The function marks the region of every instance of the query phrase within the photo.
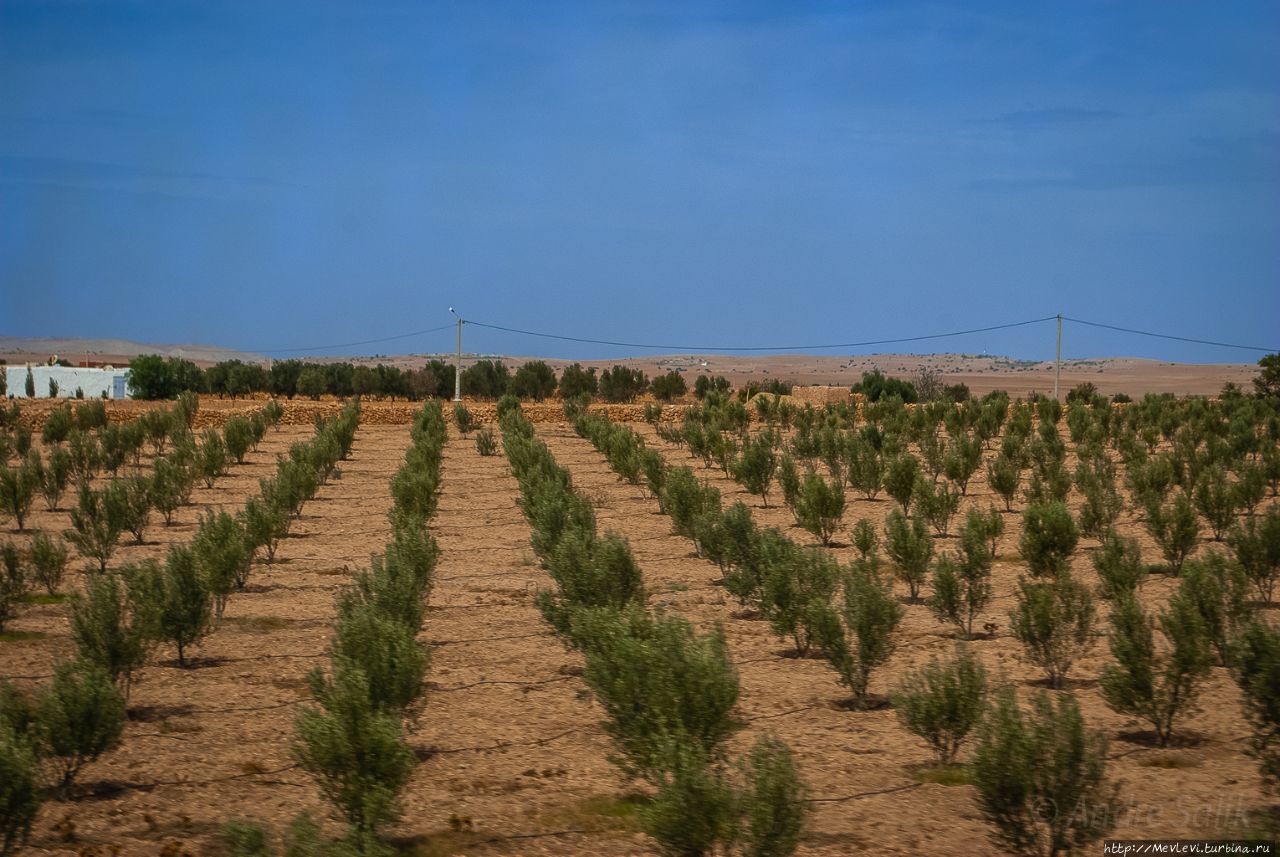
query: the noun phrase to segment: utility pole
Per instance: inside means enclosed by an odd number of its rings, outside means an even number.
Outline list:
[[[454,402],[461,402],[461,390],[460,379],[461,373],[462,333],[463,319],[456,313],[453,307],[449,307],[449,311],[457,318],[457,345],[455,365],[455,387]]]
[[[1062,317],[1059,313],[1056,317],[1057,325],[1057,339],[1055,364],[1054,397],[1058,401],[1061,369],[1061,352],[1062,330]]]

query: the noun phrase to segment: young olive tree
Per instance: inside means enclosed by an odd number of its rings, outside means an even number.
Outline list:
[[[41,694],[37,705],[41,754],[55,764],[57,788],[60,797],[67,798],[76,777],[83,767],[119,744],[125,721],[126,709],[125,700],[103,667],[84,661],[58,663],[51,683]]]
[[[1092,647],[1095,607],[1088,588],[1074,580],[1069,574],[1064,573],[1049,582],[1020,579],[1016,608],[1010,613],[1011,631],[1023,646],[1026,660],[1042,669],[1049,685],[1055,689],[1061,687],[1074,662]]]
[[[843,602],[840,609],[832,607],[829,602],[813,601],[808,609],[816,615],[812,620],[815,640],[844,685],[852,691],[852,703],[855,708],[863,708],[867,706],[870,675],[874,669],[887,661],[895,649],[893,634],[904,614],[903,609],[887,587],[881,584],[871,563],[856,563],[845,576],[843,583]]]
[[[958,646],[954,657],[946,659],[933,658],[924,668],[909,674],[892,693],[891,698],[899,720],[908,731],[926,741],[934,751],[939,765],[954,764],[959,750],[971,732],[981,721],[987,698],[987,673],[980,660],[965,648]]]
[[[1020,553],[1032,575],[1041,578],[1050,578],[1062,575],[1069,569],[1069,563],[1078,543],[1078,529],[1064,503],[1052,502],[1043,505],[1033,504],[1028,506],[1023,516],[1023,530],[1019,543]]]
[[[1255,621],[1245,628],[1238,637],[1233,658],[1233,675],[1242,693],[1246,716],[1253,728],[1252,753],[1259,761],[1264,781],[1273,789],[1280,781],[1280,632],[1261,622]]]
[[[933,543],[921,519],[909,519],[896,509],[890,513],[885,527],[886,541],[886,552],[894,564],[896,576],[908,586],[911,600],[918,601],[920,588],[926,577],[933,554]]]

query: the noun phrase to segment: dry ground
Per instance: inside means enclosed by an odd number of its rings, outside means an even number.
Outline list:
[[[404,819],[393,833],[422,854],[653,854],[649,841],[636,831],[627,784],[607,760],[612,747],[599,726],[601,715],[576,673],[581,661],[552,637],[533,604],[533,593],[550,582],[533,558],[514,480],[502,456],[484,457],[452,430],[445,452],[440,510],[430,526],[443,551],[422,638],[432,645],[431,688],[408,736],[423,760],[404,796]],[[294,767],[290,752],[294,713],[306,700],[305,673],[324,660],[336,591],[388,538],[389,481],[409,443],[408,426],[362,426],[341,477],[322,489],[270,566],[256,566],[248,591],[232,596],[222,625],[194,652],[199,665],[182,671],[160,647],[132,691],[130,720],[121,747],[86,768],[76,800],[46,803],[35,828],[31,854],[111,853],[151,855],[178,841],[194,854],[217,854],[213,833],[225,819],[252,817],[280,827],[304,809],[338,832],[312,779]],[[563,424],[547,424],[537,431],[597,507],[599,525],[627,536],[645,573],[651,600],[705,627],[722,622],[741,676],[741,714],[748,724],[734,746],[746,747],[762,729],[775,732],[795,749],[816,802],[801,854],[997,854],[975,807],[972,787],[920,783],[914,772],[931,758],[925,745],[901,729],[891,708],[850,713],[834,673],[820,660],[795,660],[761,621],[742,617],[734,600],[715,584],[720,570],[697,557],[643,489],[620,482],[597,451]],[[1247,734],[1236,689],[1223,669],[1216,667],[1199,714],[1185,722],[1186,746],[1157,751],[1136,734],[1142,726],[1108,711],[1099,698],[1095,678],[1109,656],[1102,638],[1091,656],[1075,667],[1073,684],[1090,725],[1112,736],[1110,773],[1124,785],[1117,837],[1209,836],[1233,829],[1245,811],[1266,806],[1254,761],[1244,755]],[[274,468],[274,455],[311,430],[288,426],[210,490],[199,488],[172,528],[154,524],[146,545],[122,548],[116,563],[161,555],[167,542],[189,540],[201,509],[238,506]],[[0,675],[28,684],[46,680],[55,658],[70,653],[65,604],[26,607],[0,646]],[[1022,662],[1005,626],[1017,575],[1017,517],[1009,515],[996,572],[997,603],[982,620],[1000,624],[997,637],[972,644],[992,669],[1029,690],[1039,674]],[[951,633],[921,605],[907,605],[897,654],[873,679],[873,692],[884,694],[904,671],[951,649]],[[758,518],[802,542],[811,542],[783,507],[760,508],[760,501],[638,424],[637,429],[673,463],[688,464],[720,487],[727,503],[742,498]],[[857,501],[851,492],[845,528],[859,517],[882,520],[892,501]],[[51,532],[67,527],[67,512],[47,513],[39,499],[31,526]],[[1144,587],[1150,603],[1163,603],[1173,583],[1158,577]],[[1126,516],[1124,530],[1139,537],[1149,560],[1159,555],[1140,524]],[[965,505],[997,502],[978,476]],[[1086,548],[1075,559],[1076,574],[1094,580]]]

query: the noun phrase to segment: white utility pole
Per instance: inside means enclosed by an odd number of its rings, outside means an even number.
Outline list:
[[[1054,394],[1054,399],[1058,401],[1061,367],[1061,351],[1062,329],[1062,317],[1059,313],[1056,317],[1057,323],[1057,339],[1055,365]]]
[[[454,402],[461,402],[461,390],[460,379],[461,373],[462,333],[463,319],[456,313],[453,307],[449,307],[449,311],[457,318],[457,345],[455,367],[455,387]]]

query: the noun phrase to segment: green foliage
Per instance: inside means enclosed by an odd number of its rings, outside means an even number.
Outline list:
[[[801,526],[819,539],[824,546],[830,546],[832,536],[840,526],[845,506],[845,498],[843,488],[843,479],[838,479],[831,483],[816,473],[809,473],[802,482],[799,495],[796,500],[794,512]]]
[[[871,500],[875,499],[882,487],[885,470],[884,463],[880,453],[870,441],[860,437],[851,437],[844,446],[843,461],[846,478],[852,488],[860,493],[864,499]]]
[[[467,407],[461,403],[457,403],[454,407],[453,412],[455,424],[459,431],[464,437],[469,433],[475,429],[476,425],[473,415]]]
[[[252,497],[248,499],[239,516],[247,542],[254,554],[260,549],[265,549],[267,563],[273,562],[276,551],[281,540],[286,537],[290,528],[290,520],[288,510],[270,502],[265,498],[271,495],[264,489],[262,497]],[[274,482],[270,480],[263,480],[269,487],[274,488]]]
[[[153,450],[156,455],[162,455],[171,433],[176,434],[175,420],[181,419],[174,413],[168,410],[154,409],[146,412],[138,419],[137,423],[141,428],[144,436],[152,445]]]
[[[42,801],[38,781],[38,762],[35,750],[28,740],[0,717],[0,855],[8,857],[27,844],[32,825],[38,813]],[[0,371],[0,380],[4,373]]]
[[[618,364],[600,374],[599,393],[606,401],[615,403],[632,401],[647,390],[649,386],[649,380],[641,369],[629,369]]]
[[[845,574],[843,585],[843,602],[839,611],[820,599],[811,599],[808,609],[812,614],[813,636],[843,684],[852,691],[852,703],[855,708],[866,707],[871,672],[888,660],[895,648],[893,633],[903,617],[903,609],[889,589],[881,584],[871,563],[858,563]]]
[[[870,372],[864,372],[861,381],[852,387],[852,392],[864,394],[869,402],[877,402],[890,397],[895,397],[906,403],[913,403],[917,401],[917,392],[915,386],[909,382],[904,380],[885,376],[880,370],[876,369]]]
[[[1280,575],[1280,509],[1273,508],[1259,518],[1249,518],[1235,525],[1227,540],[1237,559],[1264,602],[1272,603],[1276,580]]]
[[[1178,589],[1171,598],[1170,607],[1175,611],[1184,607],[1198,613],[1205,633],[1217,654],[1220,665],[1230,665],[1232,642],[1241,629],[1252,621],[1254,612],[1248,600],[1249,582],[1241,566],[1220,552],[1213,551],[1201,559],[1186,563]]]
[[[909,513],[913,494],[916,489],[920,475],[919,460],[909,453],[902,453],[891,458],[886,458],[883,482],[884,490],[899,504],[904,515]]]
[[[41,481],[41,464],[38,452],[30,451],[19,465],[12,467],[0,465],[0,509],[15,519],[19,531],[24,529],[27,516],[33,504],[37,489]]]
[[[99,666],[128,693],[133,673],[142,667],[149,652],[154,621],[153,602],[149,597],[154,590],[149,586],[150,581],[138,578],[131,568],[120,574],[106,574],[91,576],[85,580],[85,592],[73,594],[70,604],[70,622],[71,636],[81,660]]]
[[[663,741],[664,769],[668,772],[652,802],[641,809],[641,818],[644,831],[656,841],[662,854],[672,857],[701,857],[715,853],[717,843],[731,843],[736,835],[735,794],[706,750],[697,743],[672,736]]]
[[[1273,788],[1280,782],[1280,633],[1263,622],[1255,621],[1244,628],[1237,640],[1232,660],[1234,677],[1242,693],[1246,717],[1253,728],[1252,752],[1259,761],[1263,777],[1266,783]]]
[[[1200,528],[1191,502],[1186,494],[1179,492],[1172,503],[1148,509],[1147,529],[1159,545],[1172,573],[1178,574],[1187,558],[1194,550],[1198,543]]]
[[[147,491],[151,505],[163,516],[166,526],[170,526],[175,511],[188,502],[193,484],[194,475],[188,467],[168,458],[160,458],[155,461]]]
[[[709,393],[727,394],[731,388],[730,381],[722,376],[715,376],[699,375],[694,384],[694,395],[700,401],[704,400]]]
[[[595,367],[584,369],[578,362],[568,366],[562,371],[559,383],[561,396],[566,400],[575,399],[581,397],[593,397],[597,395],[599,382]]]
[[[987,475],[988,485],[1000,496],[1004,499],[1006,511],[1012,511],[1012,503],[1017,494],[1021,479],[1021,466],[1015,458],[1006,455],[1002,452],[988,466]]]
[[[27,398],[35,398],[35,386],[33,374],[31,367],[28,367],[25,378],[24,387],[24,392]]]
[[[799,844],[808,810],[806,803],[807,789],[796,767],[792,753],[785,743],[771,735],[764,735],[754,744],[743,765],[746,786],[739,797],[738,803],[745,822],[741,827],[742,846],[746,857],[788,857]]]
[[[497,440],[492,430],[486,428],[481,430],[477,433],[475,441],[478,454],[482,456],[494,456],[497,452]]]
[[[829,603],[839,582],[839,565],[828,552],[800,547],[781,539],[771,543],[775,550],[766,553],[761,564],[761,611],[776,635],[793,640],[797,655],[806,656],[814,642],[815,622],[824,619],[813,607]]]
[[[1021,713],[1014,689],[999,691],[979,730],[973,766],[973,776],[981,812],[994,828],[994,837],[1002,849],[1014,854],[1043,856],[1079,853],[1110,830],[1116,815],[1108,810],[1115,806],[1118,789],[1105,778],[1107,742],[1103,735],[1086,730],[1075,698],[1069,694],[1053,697],[1041,691],[1033,697],[1030,713]]]
[[[172,398],[177,391],[172,369],[162,356],[154,354],[137,356],[131,359],[129,364],[128,381],[129,393],[132,398],[152,400]]]
[[[45,500],[47,509],[51,511],[57,511],[60,500],[68,484],[72,470],[72,461],[70,453],[65,449],[58,447],[48,451],[48,459],[43,464],[40,471],[41,478],[39,488]]]
[[[673,737],[689,741],[708,757],[717,756],[724,741],[741,726],[731,714],[739,693],[738,679],[726,646],[723,630],[718,627],[707,635],[697,635],[688,622],[675,616],[652,616],[635,609],[620,614],[612,610],[583,611],[576,616],[572,634],[583,642],[586,665],[584,679],[609,717],[604,727],[624,755],[615,761],[628,775],[637,775],[659,785],[671,768],[666,746]]]
[[[885,528],[886,540],[886,552],[894,564],[896,576],[908,586],[911,600],[918,600],[920,588],[923,583],[933,556],[933,543],[921,519],[911,520],[896,509],[890,512]]]
[[[315,776],[325,796],[351,825],[349,840],[359,853],[367,854],[378,850],[378,830],[399,817],[398,795],[407,782],[416,762],[413,752],[405,742],[398,716],[377,710],[371,701],[370,680],[359,669],[341,669],[319,700],[321,708],[306,707],[296,720],[293,752],[301,768]]]
[[[734,478],[752,494],[760,496],[765,507],[768,507],[768,491],[778,464],[776,449],[777,438],[772,432],[766,432],[744,440],[741,446],[740,455],[732,467]]]
[[[65,532],[67,540],[87,559],[97,561],[99,572],[105,572],[120,536],[125,530],[124,514],[116,505],[108,500],[107,492],[92,491],[87,482],[81,482],[78,489],[77,507],[70,512],[71,529]]]
[[[664,506],[672,520],[676,532],[690,538],[695,538],[695,523],[701,516],[720,509],[721,499],[718,489],[705,483],[700,482],[688,467],[677,467],[668,471],[664,488]]]
[[[31,544],[31,567],[35,581],[44,587],[47,593],[51,595],[55,594],[64,576],[68,558],[68,548],[61,537],[52,537],[45,533],[37,533]]]
[[[858,552],[861,559],[866,560],[876,553],[879,539],[878,534],[873,525],[868,519],[860,518],[854,526],[851,532],[851,542]]]
[[[650,390],[657,399],[662,402],[670,402],[685,395],[689,390],[682,374],[675,371],[670,371],[651,380],[650,385]]]
[[[0,631],[3,631],[5,624],[15,616],[19,605],[23,600],[29,588],[29,583],[16,546],[10,542],[6,542],[0,549]]]
[[[96,469],[102,465],[102,455],[96,436],[76,429],[70,433],[67,444],[72,463],[72,471],[79,481],[85,481],[91,479]]]
[[[104,489],[104,499],[109,515],[115,515],[122,523],[125,531],[129,532],[134,536],[135,544],[143,544],[151,506],[149,492],[149,481],[144,475],[111,480]]]
[[[1259,359],[1258,364],[1260,371],[1253,381],[1256,393],[1260,398],[1272,400],[1280,400],[1280,353],[1272,353]]]
[[[555,373],[545,361],[536,360],[525,363],[518,368],[512,377],[509,389],[511,393],[519,398],[541,401],[554,395],[557,385]]]
[[[1065,573],[1050,581],[1031,581],[1025,578],[1020,580],[1016,607],[1010,614],[1012,635],[1023,645],[1025,659],[1043,670],[1050,687],[1060,688],[1075,661],[1092,647],[1095,607],[1089,590]]]
[[[1082,461],[1076,469],[1075,483],[1084,496],[1079,518],[1080,532],[1086,536],[1102,540],[1112,531],[1123,507],[1123,502],[1116,488],[1115,466],[1102,453],[1093,458]]]
[[[241,521],[224,510],[206,512],[202,515],[191,543],[195,564],[205,585],[214,596],[217,614],[221,616],[228,596],[234,591],[243,589],[247,583],[253,558],[254,548]]]
[[[163,568],[158,568],[155,582],[154,631],[157,640],[174,643],[180,667],[186,667],[186,650],[198,642],[212,630],[213,615],[212,594],[198,571],[193,551],[189,548],[174,545],[169,549]]]
[[[233,416],[226,420],[223,427],[223,442],[227,455],[234,459],[237,464],[244,464],[244,459],[254,442],[254,430],[252,424],[248,418],[241,416]]]
[[[350,600],[343,604],[343,610],[336,624],[332,645],[334,669],[337,674],[355,671],[366,677],[370,704],[375,712],[403,712],[421,695],[428,662],[427,652],[416,640],[417,627],[410,627],[383,612],[377,602]],[[324,699],[337,691],[318,668],[310,677],[313,692],[318,699]]]
[[[195,459],[195,469],[197,474],[203,481],[207,488],[212,488],[215,481],[227,471],[227,449],[222,435],[214,429],[207,429],[203,434]]]
[[[1113,532],[1103,538],[1101,549],[1092,556],[1092,562],[1101,582],[1100,594],[1110,602],[1121,597],[1135,594],[1146,576],[1146,569],[1142,562],[1139,545],[1136,539],[1122,537]]]
[[[1225,469],[1220,465],[1214,464],[1205,469],[1197,479],[1194,494],[1194,504],[1197,510],[1209,524],[1215,540],[1220,542],[1235,520],[1238,503],[1238,495],[1233,485],[1228,481]]]
[[[38,714],[41,754],[56,764],[59,793],[65,798],[82,767],[118,745],[124,726],[126,711],[124,698],[114,685],[108,672],[98,665],[83,661],[58,663],[51,683],[39,697]]]
[[[981,721],[987,694],[987,674],[980,660],[964,647],[957,647],[955,657],[948,659],[933,658],[925,667],[908,675],[891,695],[898,719],[908,731],[926,741],[934,751],[938,764],[947,765],[955,762],[958,751],[970,733]]]
[[[994,558],[988,531],[989,519],[980,512],[971,512],[961,533],[961,549],[955,557],[943,557],[934,564],[933,595],[930,601],[930,609],[941,619],[953,622],[964,636],[972,637],[974,619],[992,600],[991,571]]]
[[[52,410],[47,414],[41,433],[41,441],[47,445],[57,444],[65,442],[71,430],[75,425],[72,409],[69,405],[63,405]]]
[[[329,385],[328,377],[323,368],[315,365],[307,365],[299,371],[296,382],[296,392],[313,400],[317,400],[328,391]]]
[[[942,537],[947,535],[951,521],[959,507],[960,494],[949,489],[946,482],[931,483],[921,477],[914,491],[916,510],[917,515],[932,526],[935,532]]]
[[[580,643],[572,636],[573,614],[577,608],[604,608],[620,611],[630,606],[643,606],[645,599],[643,576],[625,540],[611,533],[597,539],[591,531],[569,530],[559,541],[547,565],[548,571],[557,585],[558,592],[539,592],[537,603],[544,618],[571,645]]]
[[[1023,530],[1019,542],[1020,553],[1032,575],[1043,578],[1059,576],[1067,572],[1079,538],[1077,527],[1064,503],[1029,504],[1023,515]]]
[[[1159,625],[1167,644],[1162,655],[1157,655],[1152,626],[1136,596],[1127,596],[1116,599],[1111,612],[1110,648],[1116,663],[1105,667],[1099,679],[1101,693],[1108,706],[1119,713],[1140,718],[1151,724],[1162,747],[1168,745],[1177,718],[1193,709],[1203,682],[1209,675],[1212,663],[1209,641],[1200,616],[1186,600],[1170,604],[1170,609],[1159,617]]]

